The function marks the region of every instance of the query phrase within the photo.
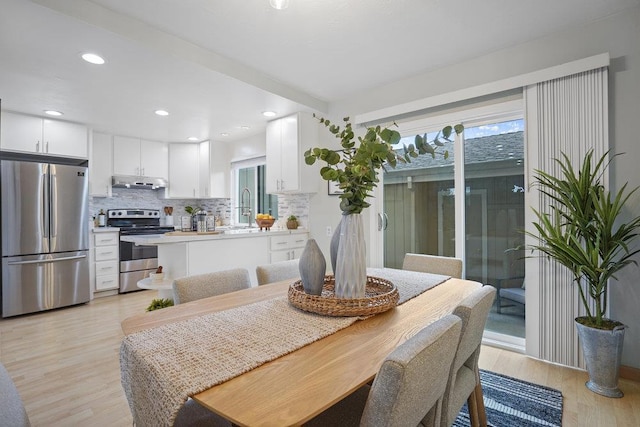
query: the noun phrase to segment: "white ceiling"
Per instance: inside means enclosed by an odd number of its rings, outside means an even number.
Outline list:
[[[46,109],[64,111],[64,119],[88,124],[98,130],[165,141],[185,141],[187,137],[231,141],[264,131],[266,120],[260,112],[273,109],[280,116],[301,110],[326,112],[332,103],[385,84],[561,31],[566,27],[582,25],[639,4],[640,0],[548,0],[526,1],[500,0],[291,0],[288,10],[274,11],[266,0],[0,0],[0,97],[3,109],[39,115]],[[83,62],[78,55],[88,51],[101,54],[108,62],[99,67]],[[155,109],[166,109],[171,115],[163,118],[152,114]]]

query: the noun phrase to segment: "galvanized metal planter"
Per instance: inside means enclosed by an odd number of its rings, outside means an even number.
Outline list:
[[[624,331],[627,325],[618,326],[612,330],[605,330],[589,327],[582,324],[577,321],[575,322],[583,351],[587,368],[589,379],[586,383],[587,388],[596,393],[607,397],[618,398],[623,397],[623,393],[618,387],[619,370],[621,363],[624,335]]]

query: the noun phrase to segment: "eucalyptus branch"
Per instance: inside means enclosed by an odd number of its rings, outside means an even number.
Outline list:
[[[344,127],[331,123],[328,119],[318,118],[319,122],[325,126],[336,138],[340,139],[342,148],[341,153],[325,148],[314,148],[307,150],[304,154],[306,164],[312,165],[318,160],[323,161],[327,164],[320,169],[320,173],[323,179],[337,183],[342,192],[340,206],[343,214],[359,213],[371,205],[366,200],[379,181],[378,174],[379,169],[385,170],[387,165],[395,168],[398,162],[403,163],[410,163],[411,159],[426,154],[435,157],[438,148],[444,145],[442,139],[451,142],[450,136],[454,133],[459,134],[465,129],[461,124],[454,126],[447,126],[438,133],[433,141],[429,142],[426,135],[416,135],[414,144],[403,145],[402,153],[395,151],[393,147],[401,141],[401,135],[397,130],[379,126],[367,128],[364,135],[356,138],[349,117],[343,119]],[[443,156],[448,159],[448,151],[443,151]],[[390,126],[397,127],[396,122]]]

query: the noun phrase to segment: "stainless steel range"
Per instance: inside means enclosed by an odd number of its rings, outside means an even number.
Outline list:
[[[149,209],[115,209],[107,211],[107,226],[120,228],[120,293],[142,290],[136,286],[138,281],[145,278],[156,270],[158,266],[157,255],[157,247],[152,245],[139,245],[123,240],[124,236],[161,235],[174,229],[174,227],[160,226],[160,211]]]

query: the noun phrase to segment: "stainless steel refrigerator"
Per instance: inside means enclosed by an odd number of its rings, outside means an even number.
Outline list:
[[[86,167],[40,162],[1,160],[0,165],[0,186],[2,258],[2,317],[7,317],[57,308],[86,302],[90,300],[88,213],[88,176]]]

